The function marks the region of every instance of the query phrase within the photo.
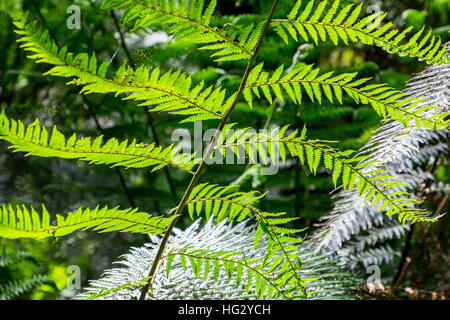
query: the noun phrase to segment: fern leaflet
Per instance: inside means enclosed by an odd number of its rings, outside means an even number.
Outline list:
[[[284,41],[288,42],[289,34],[295,41],[299,41],[299,34],[307,43],[311,38],[317,45],[319,40],[326,41],[328,37],[337,46],[340,38],[347,45],[351,42],[360,42],[367,45],[375,45],[391,53],[397,53],[401,55],[416,58],[429,64],[435,64],[450,63],[449,59],[446,53],[446,46],[441,46],[441,37],[433,35],[431,29],[424,34],[425,27],[411,35],[408,41],[404,40],[407,34],[411,33],[413,27],[409,27],[401,32],[397,29],[390,29],[394,25],[390,22],[383,25],[381,24],[388,13],[378,12],[358,20],[363,3],[355,7],[354,4],[349,4],[339,10],[340,0],[335,0],[329,9],[325,10],[328,0],[323,0],[316,6],[314,0],[308,0],[305,7],[301,11],[302,0],[297,0],[287,19],[273,19],[272,24],[277,32]]]
[[[217,223],[226,218],[231,222],[235,221],[240,222],[247,218],[251,214],[254,219],[259,223],[254,238],[255,249],[263,233],[270,239],[266,255],[261,265],[272,264],[269,269],[274,269],[279,266],[281,266],[283,273],[290,274],[290,279],[296,282],[296,287],[301,288],[304,299],[307,295],[301,275],[299,264],[296,263],[297,257],[295,253],[298,249],[295,245],[301,243],[303,239],[295,237],[305,229],[292,229],[280,226],[293,222],[297,218],[292,218],[284,217],[287,213],[272,213],[261,211],[252,204],[265,196],[254,191],[250,192],[230,192],[235,186],[224,187],[205,183],[195,187],[192,192],[187,203],[189,213],[192,219],[195,212],[198,216],[204,209],[207,219],[214,218]],[[272,260],[277,254],[281,254],[280,258]]]
[[[253,292],[260,300],[263,296],[269,299],[276,299],[281,297],[285,299],[292,299],[303,298],[302,293],[297,291],[292,274],[283,271],[280,256],[274,259],[275,263],[269,267],[257,259],[250,257],[246,257],[244,253],[233,251],[221,251],[203,250],[184,248],[169,252],[165,257],[168,261],[166,265],[167,276],[170,276],[170,268],[175,258],[179,259],[181,264],[186,271],[188,269],[188,265],[196,277],[202,277],[206,280],[211,276],[215,282],[219,282],[219,271],[223,270],[228,278],[228,282],[235,278],[237,286],[244,286],[246,292]],[[311,281],[315,279],[303,279],[306,281]]]
[[[30,291],[38,285],[43,284],[53,284],[52,280],[50,280],[47,276],[43,275],[35,275],[30,278],[23,280],[11,280],[5,283],[0,283],[0,300],[12,300],[16,299],[25,293]]]
[[[300,104],[302,100],[302,91],[306,92],[311,101],[316,101],[321,104],[323,95],[332,103],[335,97],[342,106],[343,98],[343,92],[347,93],[357,104],[370,104],[379,115],[384,117],[389,116],[406,126],[412,121],[418,129],[448,129],[450,112],[441,112],[427,118],[423,113],[429,110],[438,108],[431,106],[426,106],[413,110],[422,100],[414,97],[405,98],[406,94],[391,88],[384,84],[372,84],[361,86],[371,78],[355,79],[357,73],[346,73],[333,76],[333,71],[319,75],[319,69],[309,65],[298,65],[291,71],[283,75],[283,64],[270,76],[268,72],[263,71],[263,62],[254,68],[249,76],[249,80],[244,91],[244,96],[251,108],[253,94],[260,98],[261,94],[259,88],[271,105],[273,100],[272,93],[283,102],[286,94],[295,103]],[[408,101],[410,105],[404,107]]]
[[[98,207],[92,210],[79,208],[77,211],[68,213],[66,217],[59,215],[56,216],[56,224],[52,225],[50,222],[50,215],[44,205],[42,208],[42,213],[40,216],[33,207],[29,209],[25,206],[15,208],[11,205],[4,205],[0,207],[0,237],[12,239],[19,238],[24,238],[43,239],[49,237],[60,237],[81,229],[92,229],[101,232],[109,232],[116,231],[147,234],[159,234],[164,233],[172,221],[177,216],[165,217],[153,217],[143,212],[138,212],[137,209],[128,209],[122,210],[118,208]]]
[[[20,46],[32,53],[29,57],[39,63],[47,63],[55,66],[44,74],[47,75],[76,78],[68,83],[83,86],[81,93],[104,93],[127,94],[124,100],[135,100],[141,102],[138,106],[154,106],[150,111],[162,111],[188,117],[181,122],[214,119],[221,119],[230,102],[225,100],[225,90],[219,87],[213,88],[212,86],[205,88],[204,81],[191,88],[191,77],[185,73],[169,71],[161,75],[159,68],[155,68],[150,74],[145,66],[141,66],[134,70],[124,64],[116,71],[113,79],[106,78],[109,62],[102,62],[99,67],[95,53],[89,57],[87,53],[80,53],[76,55],[67,51],[67,47],[60,48],[50,39],[48,31],[37,27],[35,22],[27,23],[24,15],[15,16],[16,33],[22,36],[17,42],[25,42]]]
[[[78,138],[75,133],[68,139],[54,127],[49,139],[48,132],[45,127],[41,127],[38,120],[26,127],[21,121],[11,120],[7,118],[3,111],[0,115],[0,140],[5,140],[13,144],[9,147],[19,151],[27,152],[27,155],[43,157],[56,157],[68,159],[77,159],[96,164],[103,164],[113,166],[122,166],[126,168],[141,168],[154,166],[153,171],[157,170],[169,165],[192,174],[191,168],[198,162],[192,158],[195,156],[182,153],[178,154],[178,148],[173,148],[173,145],[163,148],[152,143],[148,145],[138,144],[133,140],[131,143],[126,140],[120,143],[114,138],[110,139],[103,143],[102,135],[92,140],[92,137]]]
[[[177,40],[181,40],[188,41],[203,45],[198,49],[205,50],[212,50],[217,51],[211,55],[218,61],[249,60],[256,46],[258,38],[263,28],[263,22],[256,25],[252,24],[245,27],[237,26],[233,28],[220,28],[210,26],[210,22],[216,6],[217,0],[211,0],[205,10],[204,0],[191,0],[187,1],[186,6],[174,0],[165,1],[149,0],[129,0],[125,1],[119,0],[107,0],[102,3],[102,9],[126,9],[122,19],[123,24],[134,22],[134,30],[161,25],[167,28],[169,34],[174,35]]]

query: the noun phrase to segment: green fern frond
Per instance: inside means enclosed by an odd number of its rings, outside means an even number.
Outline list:
[[[53,282],[47,276],[43,275],[35,275],[29,279],[21,280],[11,280],[5,283],[0,283],[0,300],[11,300],[15,299],[23,294],[28,292],[40,284],[48,284]]]
[[[255,290],[254,279],[248,294],[246,293],[247,279],[247,271],[244,266],[235,265],[235,270],[230,282],[223,263],[219,261],[219,274],[217,282],[214,281],[214,262],[210,259],[202,262],[201,267],[190,265],[190,258],[186,255],[183,261],[175,254],[184,250],[189,253],[197,249],[204,250],[194,257],[202,259],[203,253],[214,255],[215,251],[230,252],[231,256],[226,260],[236,260],[241,261],[246,258],[255,260],[254,266],[266,274],[269,280],[278,279],[276,274],[282,269],[276,268],[272,272],[268,272],[271,265],[260,267],[266,251],[267,237],[262,238],[256,249],[253,248],[252,240],[254,232],[253,224],[248,221],[237,223],[231,226],[225,221],[215,225],[212,218],[204,224],[202,219],[198,219],[187,229],[182,231],[178,229],[167,245],[167,249],[162,256],[162,261],[157,271],[150,295],[150,299],[160,300],[169,299],[256,299],[258,295]],[[328,255],[318,255],[305,247],[305,244],[299,244],[300,250],[297,254],[302,262],[301,275],[307,289],[307,299],[325,299],[330,298],[353,299],[358,279],[344,273]],[[125,285],[125,289],[120,291],[116,290],[111,295],[104,295],[104,299],[132,299],[139,296],[140,292],[139,288],[134,289],[128,289],[130,284],[134,284],[146,274],[157,252],[160,241],[156,240],[142,248],[132,248],[131,252],[123,256],[127,260],[117,261],[123,266],[105,271],[105,276],[90,283],[90,287],[77,298],[84,299],[112,290],[117,286]],[[289,292],[287,287],[278,286],[283,293],[290,294],[289,298],[295,298],[296,294]],[[208,268],[207,279],[203,279]],[[238,285],[237,275],[241,274]],[[280,259],[278,254],[272,259]],[[269,299],[265,294],[261,299]],[[279,299],[285,298],[281,293]],[[241,273],[237,268],[243,268]],[[170,255],[175,257],[169,260]]]
[[[27,251],[24,251],[20,250],[10,255],[0,255],[0,268],[4,268],[14,264],[21,261],[26,260],[34,262],[36,262],[36,261],[32,255],[32,254]]]
[[[225,90],[219,87],[215,88],[212,86],[205,88],[204,81],[191,88],[192,78],[185,73],[169,71],[161,75],[158,67],[150,72],[144,65],[134,70],[124,64],[116,71],[113,79],[105,78],[110,62],[102,62],[99,67],[95,53],[90,58],[87,53],[74,54],[67,51],[67,47],[59,49],[52,39],[50,39],[48,31],[37,27],[36,22],[26,23],[26,16],[20,15],[15,17],[16,33],[23,36],[16,41],[24,43],[20,46],[33,54],[28,57],[39,63],[47,63],[55,66],[44,74],[47,75],[76,78],[68,83],[83,86],[81,93],[114,93],[115,95],[124,94],[128,95],[124,100],[135,100],[140,102],[139,106],[155,106],[150,111],[158,111],[187,116],[182,122],[223,118],[223,113],[227,110],[229,102],[225,100]]]
[[[418,221],[431,222],[435,221],[440,217],[430,217],[430,213],[426,210],[410,207],[421,203],[414,199],[414,195],[404,192],[396,192],[394,188],[405,184],[394,181],[392,176],[386,174],[386,170],[370,170],[371,165],[375,162],[361,162],[368,156],[348,157],[354,153],[354,150],[341,151],[333,149],[325,143],[331,141],[315,140],[307,140],[306,135],[306,126],[298,136],[298,129],[288,135],[284,135],[289,126],[279,129],[273,129],[270,134],[256,132],[247,128],[235,130],[233,134],[223,133],[214,149],[225,156],[227,152],[232,152],[237,156],[247,155],[255,163],[258,156],[266,165],[269,160],[274,164],[279,163],[279,157],[284,161],[288,155],[299,158],[303,165],[307,165],[311,172],[315,175],[322,162],[326,169],[331,170],[333,183],[337,187],[338,180],[341,179],[343,189],[351,192],[355,187],[358,194],[367,202],[371,200],[371,205],[380,204],[378,211],[385,209],[388,216],[397,214],[400,222],[410,221],[414,223]]]
[[[198,49],[205,50],[212,50],[217,51],[211,55],[218,61],[249,60],[256,46],[258,37],[262,31],[263,23],[255,25],[253,24],[245,27],[223,28],[213,27],[209,25],[216,6],[217,0],[211,0],[205,10],[204,0],[189,0],[186,4],[178,2],[174,0],[165,1],[149,0],[130,0],[126,1],[118,0],[107,0],[102,3],[102,9],[125,9],[125,12],[121,20],[123,24],[134,22],[134,30],[161,25],[167,29],[168,33],[174,35],[175,39],[187,41],[203,45]]]
[[[301,104],[304,91],[310,99],[321,104],[324,95],[332,104],[334,97],[342,106],[343,93],[348,94],[357,104],[370,104],[378,114],[384,118],[388,115],[405,126],[409,125],[411,118],[418,129],[448,129],[450,112],[441,112],[428,118],[422,113],[437,107],[427,106],[412,111],[422,100],[418,98],[406,97],[407,95],[384,84],[374,84],[364,85],[370,78],[355,79],[357,73],[346,73],[335,75],[331,72],[320,74],[319,68],[313,68],[313,65],[298,65],[291,71],[283,74],[284,66],[282,65],[271,75],[263,69],[263,62],[251,71],[243,94],[247,102],[252,106],[253,94],[260,98],[262,97],[260,90],[271,105],[273,101],[272,93],[283,102],[287,95],[294,103]],[[410,102],[409,107],[404,106],[406,102]]]
[[[171,222],[176,216],[166,217],[153,217],[146,213],[137,211],[137,209],[128,209],[122,210],[118,208],[98,207],[92,210],[79,208],[76,212],[69,212],[66,217],[57,214],[55,224],[51,224],[50,219],[50,215],[44,205],[42,208],[42,213],[40,216],[33,207],[19,206],[15,208],[11,205],[2,205],[0,208],[0,237],[12,239],[23,238],[43,239],[49,237],[60,237],[81,229],[85,230],[93,228],[93,230],[101,232],[109,232],[116,231],[147,234],[149,233],[157,235],[165,232]]]
[[[446,53],[446,46],[441,46],[441,40],[439,36],[432,35],[432,30],[424,33],[425,27],[416,33],[411,33],[413,27],[409,27],[402,31],[390,28],[394,25],[390,22],[383,24],[382,23],[387,14],[382,12],[378,12],[358,20],[363,3],[358,5],[350,4],[340,9],[340,0],[335,0],[327,10],[327,0],[323,0],[316,4],[314,0],[305,0],[306,4],[301,11],[302,1],[297,0],[286,19],[272,19],[272,25],[283,40],[287,42],[290,35],[297,42],[300,35],[307,43],[312,39],[317,45],[319,41],[325,41],[329,38],[337,46],[340,38],[347,45],[351,42],[360,42],[367,45],[374,45],[380,47],[388,52],[410,57],[432,64],[450,63],[449,59]],[[404,40],[407,34],[410,34],[409,40]]]
[[[105,164],[113,167],[120,166],[127,168],[142,168],[154,166],[153,171],[157,170],[169,165],[192,174],[191,168],[199,161],[194,159],[194,155],[183,154],[183,153],[178,154],[178,148],[173,148],[173,145],[164,148],[153,143],[148,145],[138,144],[134,140],[130,142],[126,141],[120,142],[114,138],[108,140],[104,143],[101,135],[94,139],[90,137],[79,138],[74,134],[68,139],[54,127],[50,136],[45,127],[40,126],[39,119],[26,127],[21,121],[11,120],[7,118],[3,111],[0,115],[0,140],[5,140],[12,144],[9,148],[24,152],[28,155],[43,157],[55,157],[67,159],[77,159],[89,162],[95,164]]]

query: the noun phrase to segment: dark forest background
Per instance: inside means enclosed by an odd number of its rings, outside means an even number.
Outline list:
[[[144,142],[158,141],[165,146],[177,141],[170,141],[171,132],[180,127],[179,118],[160,113],[148,114],[145,108],[109,95],[80,95],[78,86],[66,86],[67,79],[43,76],[48,67],[28,60],[23,50],[18,47],[10,18],[6,12],[10,1],[0,0],[0,106],[10,116],[28,123],[37,118],[48,127],[56,125],[66,136],[76,132],[82,135],[101,135],[122,139],[129,138]],[[94,207],[98,205],[133,207],[155,214],[161,214],[176,206],[191,177],[171,169],[158,171],[150,175],[148,170],[128,170],[88,165],[82,162],[28,157],[8,151],[6,143],[0,142],[0,203],[26,203],[39,207],[43,202],[52,213],[65,213],[80,206]],[[120,13],[100,10],[100,1],[23,0],[13,2],[51,31],[59,46],[68,45],[71,52],[95,52],[99,61],[111,60],[116,68],[126,59],[130,66],[160,67],[164,71],[173,68],[186,70],[197,81],[220,85],[233,90],[239,82],[244,66],[239,63],[213,63],[207,52],[195,50],[193,45],[168,41],[164,33],[143,32],[132,34],[118,23]],[[27,258],[6,268],[0,267],[0,283],[12,279],[26,279],[41,273],[47,280],[18,297],[25,299],[59,299],[72,297],[78,291],[66,289],[67,266],[76,265],[81,268],[82,286],[86,286],[89,279],[95,279],[131,246],[140,246],[148,240],[145,236],[121,233],[99,234],[88,232],[78,232],[58,241],[0,240],[0,254],[4,257],[19,251],[27,252]],[[209,166],[202,179],[223,185],[238,183],[244,188],[270,192],[261,205],[269,211],[287,211],[291,217],[300,217],[300,224],[314,230],[319,218],[331,210],[333,183],[325,171],[313,176],[297,162],[291,161],[281,168],[276,176],[261,176],[256,170],[245,173],[245,165]],[[335,47],[323,42],[316,46],[290,41],[287,46],[275,33],[269,32],[261,52],[267,70],[274,69],[283,63],[287,68],[295,61],[313,63],[323,71],[349,72],[356,71],[363,77],[370,76],[397,89],[403,89],[408,78],[425,68],[425,64],[412,59],[388,54],[375,47],[357,45]],[[336,140],[339,147],[356,150],[362,147],[381,120],[370,106],[357,106],[349,97],[342,106],[317,105],[306,100],[299,106],[277,102],[270,107],[255,102],[252,110],[244,103],[238,105],[230,122],[239,122],[241,127],[263,128],[268,119],[279,125],[294,123],[300,128],[307,122],[309,138]],[[418,251],[404,280],[404,285],[447,296],[450,292],[448,279],[449,237],[448,216],[433,226],[433,231],[426,240],[420,237],[420,230],[413,234],[412,248]],[[445,0],[408,0],[366,1],[363,12],[372,12],[378,8],[386,12],[396,27],[412,26],[418,30],[425,24],[433,28],[445,41],[449,40],[450,2]],[[272,0],[220,0],[214,24],[223,25],[236,20],[236,15],[243,15],[238,21],[242,23],[250,22],[259,14],[266,15]],[[81,30],[70,30],[66,27],[67,7],[73,4],[81,8]],[[396,274],[399,258],[382,268],[382,274]],[[449,167],[437,167],[438,178],[445,183],[449,182]],[[283,0],[279,6],[281,15],[291,7],[293,1]],[[400,252],[404,244],[403,239],[393,244]],[[216,123],[203,122],[203,130]],[[187,123],[184,128],[193,131],[193,123]],[[178,226],[189,225],[189,217]]]

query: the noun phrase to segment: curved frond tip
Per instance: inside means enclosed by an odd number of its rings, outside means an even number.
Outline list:
[[[402,56],[412,57],[430,64],[450,63],[450,59],[446,53],[446,46],[441,46],[441,40],[439,36],[433,35],[431,30],[425,33],[425,27],[412,34],[413,27],[409,27],[401,31],[397,29],[392,29],[392,22],[381,24],[388,13],[378,12],[359,19],[363,3],[356,6],[352,3],[341,8],[339,0],[335,0],[331,6],[327,9],[327,0],[320,1],[310,0],[305,1],[297,0],[286,19],[272,19],[272,25],[283,40],[287,42],[290,35],[297,42],[301,36],[307,43],[311,39],[316,43],[329,39],[337,46],[340,39],[347,45],[351,42],[360,42],[367,45],[375,45],[390,53],[396,53]],[[409,35],[409,40],[404,39]]]

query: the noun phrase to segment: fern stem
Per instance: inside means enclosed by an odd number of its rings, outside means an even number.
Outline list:
[[[33,6],[35,9],[44,26],[48,29],[50,37],[56,42],[54,43],[58,43],[56,38],[54,34],[52,29],[49,27],[47,22],[40,9],[36,0],[33,0],[32,2]]]
[[[401,259],[397,268],[397,271],[393,281],[393,288],[398,288],[403,279],[411,262],[411,258],[408,257],[409,252],[411,249],[412,237],[415,230],[415,225],[413,224],[410,229],[405,240],[405,244],[402,251]],[[426,191],[429,187],[431,183],[431,180],[426,180],[428,181],[421,183],[417,192],[417,198],[420,200],[425,200],[426,196]],[[439,162],[440,152],[435,158],[429,172],[434,176]],[[435,215],[438,215],[440,210],[440,206],[439,204],[435,211]]]
[[[218,37],[222,39],[222,41],[226,42],[230,42],[230,40],[225,36],[220,33],[217,29],[217,28],[209,26],[208,24],[202,23],[202,21],[201,20],[197,20],[188,16],[189,15],[183,15],[177,14],[177,13],[170,10],[164,10],[162,9],[158,6],[155,7],[151,5],[147,7],[150,8],[154,11],[170,15],[199,25],[203,28],[209,32],[213,33]],[[244,47],[235,42],[231,43],[242,52],[249,56],[251,56],[251,52],[250,52]],[[145,5],[145,1],[139,1],[142,3]]]
[[[261,47],[274,13],[278,4],[279,0],[274,0],[271,10],[260,35],[254,51],[249,61],[240,85],[230,106],[224,115],[209,146],[188,187],[185,192],[175,213],[178,217],[174,219],[165,233],[158,250],[149,273],[149,280],[146,285],[142,288],[141,294],[139,299],[144,300],[148,292],[152,289],[150,286],[154,280],[159,262],[162,259],[163,253],[173,229],[187,202],[192,191],[197,184],[201,174],[214,149],[216,142],[227,122],[233,110],[240,98],[245,88],[246,82]]]
[[[300,217],[300,213],[301,193],[300,178],[301,164],[300,160],[297,156],[294,169],[295,173],[294,181],[295,185],[295,192],[294,211],[296,215]],[[298,110],[298,108],[294,108],[294,115],[296,123],[297,129],[300,130],[302,129],[301,121]],[[309,193],[309,188],[305,188],[305,193]],[[307,221],[310,223],[305,224],[309,226],[311,221]],[[306,194],[306,198],[310,195]]]
[[[405,244],[402,253],[400,262],[397,268],[397,270],[393,283],[393,288],[397,288],[401,282],[407,270],[407,268],[411,262],[411,258],[408,257],[409,252],[411,247],[412,236],[414,232],[415,228],[415,224],[413,224],[410,229],[405,240]]]
[[[111,10],[111,15],[117,30],[120,36],[122,47],[125,53],[132,68],[136,70],[136,63],[132,57],[127,45],[126,44],[122,29],[120,26],[114,10]],[[175,186],[173,180],[167,167],[164,167],[163,169],[170,189],[175,202],[177,200],[177,196]],[[160,145],[160,140],[157,134],[156,129],[154,125],[148,109],[146,109],[145,112],[147,117],[147,121],[150,128],[154,140],[156,144]]]

